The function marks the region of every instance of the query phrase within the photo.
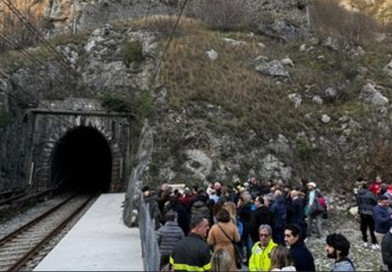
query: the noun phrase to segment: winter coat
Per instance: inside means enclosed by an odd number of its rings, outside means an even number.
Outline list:
[[[212,255],[210,250],[210,246],[206,243],[204,239],[195,233],[190,233],[187,237],[178,242],[174,249],[170,258],[170,263],[173,267],[173,271],[207,271],[211,270],[211,259]]]
[[[388,267],[388,271],[392,271],[392,234],[389,230],[388,232],[384,237],[381,244],[381,248],[383,261]]]
[[[160,247],[161,255],[170,255],[175,246],[179,241],[185,237],[184,233],[180,227],[179,227],[177,222],[169,221],[156,232],[159,246]]]
[[[250,232],[250,225],[252,204],[251,203],[247,203],[242,205],[241,205],[238,210],[238,217],[241,222],[243,225],[243,230],[242,237],[246,238],[247,237],[249,236]]]
[[[215,251],[220,249],[224,249],[228,251],[232,258],[233,262],[230,271],[237,271],[235,260],[234,246],[232,242],[233,240],[236,244],[241,239],[236,226],[231,222],[226,223],[219,223],[219,225],[214,225],[211,229],[207,240],[208,244],[213,246]],[[232,241],[230,241],[228,237],[224,234],[220,227],[222,228]]]
[[[270,210],[272,214],[273,218],[274,226],[275,229],[280,229],[284,227],[287,223],[287,212],[286,207],[285,200],[282,196],[278,196],[280,197],[277,197],[272,205],[271,204]]]
[[[292,210],[292,214],[291,223],[297,225],[301,227],[303,225],[305,216],[304,211],[304,202],[301,198],[297,198],[293,200],[291,204]]]
[[[211,214],[210,210],[206,204],[202,201],[196,201],[193,205],[191,209],[191,217],[195,216],[196,215],[200,215],[205,217],[210,221],[210,225],[212,223],[211,220]]]
[[[384,207],[380,205],[378,205],[373,209],[374,214],[375,226],[375,230],[377,233],[381,233],[383,234],[387,233],[390,229],[392,225],[392,222],[391,215],[388,210],[388,207]]]
[[[381,187],[382,183],[378,183],[374,182],[375,183],[372,183],[369,189],[372,192],[377,196],[379,196],[381,193]]]
[[[267,206],[261,206],[256,209],[251,215],[250,226],[250,235],[252,239],[253,242],[255,243],[259,241],[259,229],[260,225],[265,224],[269,225],[273,228],[273,220],[272,215]]]
[[[295,265],[297,271],[316,271],[315,266],[314,259],[312,254],[308,249],[304,243],[298,242],[290,248],[290,252],[293,258],[294,263],[294,267]]]
[[[359,213],[365,215],[373,215],[373,212],[374,208],[377,204],[377,199],[375,194],[370,191],[366,189],[360,189],[357,196],[359,209]]]
[[[161,214],[157,200],[153,197],[144,197],[144,199],[145,203],[149,205],[149,210],[151,217],[151,218],[155,220],[155,230],[158,230],[160,226]]]
[[[249,271],[269,271],[271,265],[271,261],[269,255],[273,248],[277,247],[277,244],[274,243],[272,238],[266,248],[262,249],[260,245],[260,242],[258,242],[254,245],[252,249],[252,253],[251,257],[249,261]]]
[[[355,268],[353,264],[349,258],[346,257],[334,263],[334,265],[331,271],[355,271]]]

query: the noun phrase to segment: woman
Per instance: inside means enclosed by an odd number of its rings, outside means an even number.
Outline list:
[[[273,248],[271,252],[270,253],[271,264],[270,271],[296,271],[296,269],[293,265],[293,260],[289,250],[286,247],[280,246]]]
[[[221,250],[217,250],[212,257],[211,262],[212,267],[212,271],[230,271],[232,268],[233,264],[233,260],[230,255],[230,254],[227,250],[223,249],[219,249]]]
[[[228,251],[232,259],[235,260],[234,243],[240,242],[240,236],[238,232],[237,228],[231,221],[230,213],[226,210],[222,209],[217,215],[218,224],[214,225],[211,229],[207,240],[208,244],[213,246],[215,252],[221,249],[224,249]],[[238,271],[235,262],[233,261],[231,267],[229,271]]]
[[[222,209],[224,209],[228,211],[230,215],[232,222],[235,225],[237,225],[237,214],[236,207],[235,203],[231,202],[227,202],[223,204]]]

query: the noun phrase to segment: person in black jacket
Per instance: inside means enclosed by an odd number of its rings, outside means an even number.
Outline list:
[[[264,205],[264,201],[263,197],[260,196],[256,197],[256,198],[254,203],[256,207],[256,210],[252,212],[251,216],[250,225],[250,235],[252,240],[254,244],[260,240],[259,235],[259,227],[262,225],[268,225],[272,227],[273,225],[273,221],[271,212],[270,212],[268,207]]]
[[[211,260],[212,254],[209,246],[205,240],[209,229],[209,220],[201,215],[195,215],[192,219],[190,227],[191,231],[187,237],[178,242],[174,248],[170,258],[170,263],[172,267],[173,271],[207,271],[211,270]]]
[[[370,233],[372,241],[372,248],[375,249],[379,249],[379,248],[375,234],[375,223],[373,213],[374,208],[377,204],[377,197],[368,189],[368,185],[363,183],[357,194],[357,200],[359,208],[360,219],[361,223],[361,228],[364,245],[366,248],[368,245],[368,240],[367,229],[369,228]]]
[[[290,247],[290,252],[293,258],[294,264],[297,271],[316,271],[313,256],[306,246],[303,241],[303,236],[301,232],[301,227],[294,225],[289,225],[285,227],[285,240],[286,244]]]
[[[274,196],[274,203],[270,206],[270,210],[272,214],[274,224],[273,229],[273,238],[274,242],[278,244],[283,245],[285,244],[284,237],[284,227],[287,223],[287,211],[284,197],[282,195],[281,191],[275,191]]]
[[[291,196],[292,200],[291,205],[292,215],[290,224],[292,224],[296,225],[300,227],[302,232],[303,238],[304,240],[306,237],[306,229],[305,218],[304,205],[304,201],[303,199],[299,197],[299,192],[295,190],[291,191]]]
[[[388,271],[392,271],[392,227],[389,232],[385,235],[382,241],[381,246],[382,256],[384,264],[388,266]]]

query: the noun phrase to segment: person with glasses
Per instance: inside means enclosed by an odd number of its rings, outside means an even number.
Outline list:
[[[270,253],[273,248],[277,247],[277,245],[272,239],[272,228],[268,225],[261,225],[259,228],[259,241],[253,246],[252,251],[251,257],[249,261],[249,271],[269,271],[271,266]]]

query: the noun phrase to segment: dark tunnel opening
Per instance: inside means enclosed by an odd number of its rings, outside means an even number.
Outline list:
[[[92,127],[79,127],[67,132],[56,145],[52,158],[51,173],[51,181],[56,193],[68,191],[89,192],[100,192],[104,193],[109,191],[110,187],[112,170],[112,156],[110,147],[104,136],[96,129]]]

